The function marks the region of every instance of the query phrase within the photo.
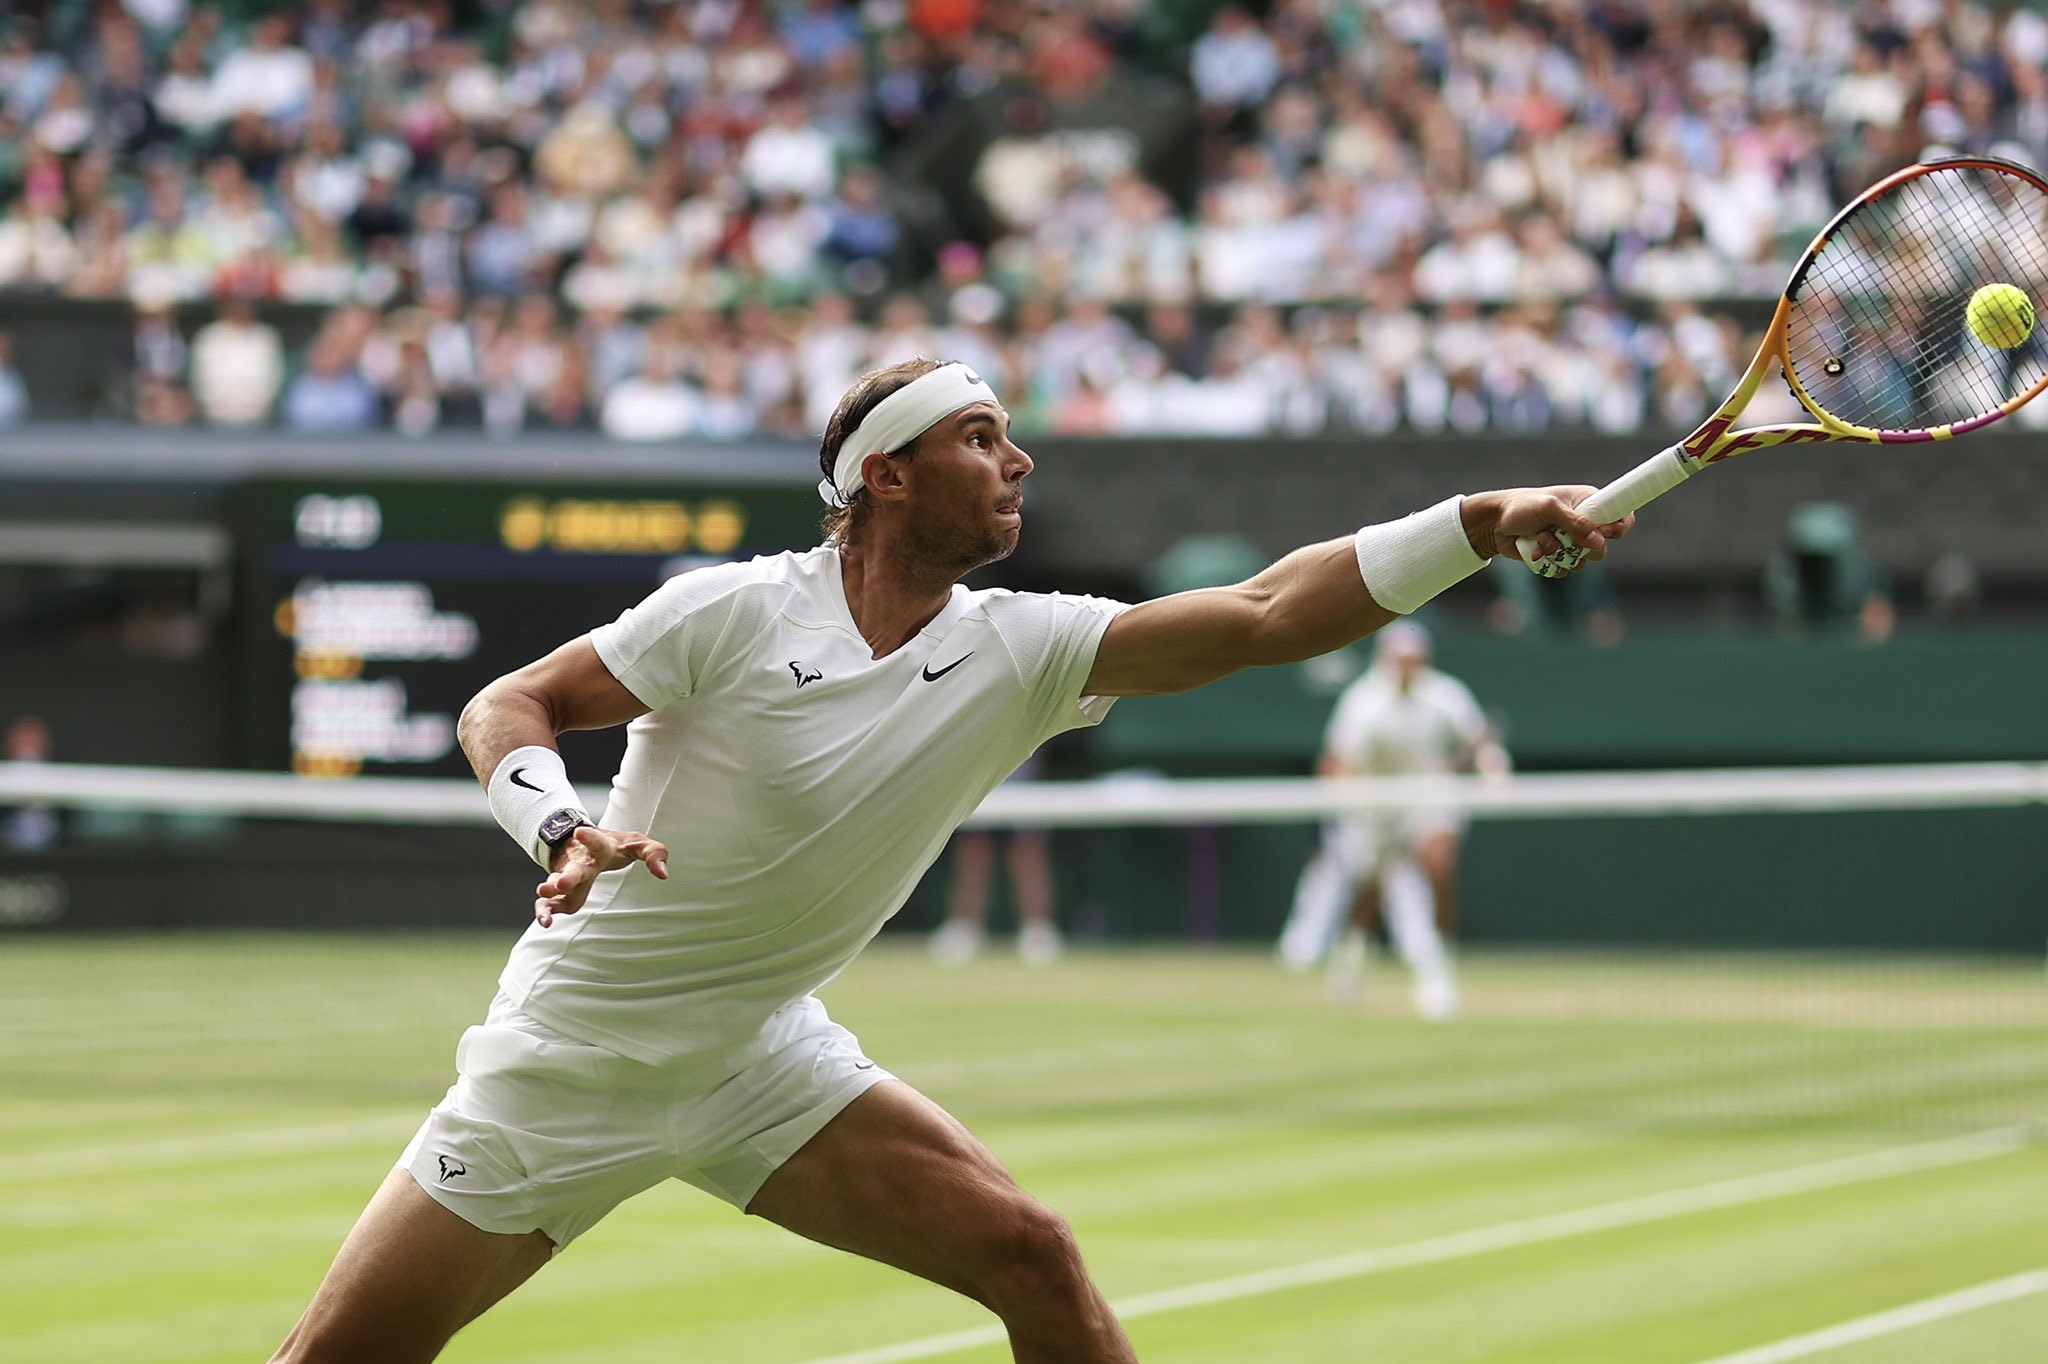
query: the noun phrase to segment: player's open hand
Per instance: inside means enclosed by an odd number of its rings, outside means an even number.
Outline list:
[[[639,832],[614,831],[587,825],[576,829],[556,855],[553,873],[536,887],[535,916],[542,927],[551,927],[554,914],[574,914],[582,907],[599,874],[641,862],[658,878],[667,879],[667,847]]]
[[[1562,531],[1585,552],[1584,559],[1599,559],[1605,556],[1608,541],[1625,535],[1634,525],[1634,514],[1606,523],[1595,523],[1577,508],[1597,490],[1589,485],[1561,485],[1545,488],[1513,489],[1470,495],[1465,500],[1465,525],[1475,551],[1483,555],[1519,556],[1518,538],[1533,537],[1541,554],[1550,555],[1565,547],[1557,532]]]

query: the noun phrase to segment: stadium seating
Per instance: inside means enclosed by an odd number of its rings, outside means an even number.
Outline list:
[[[0,325],[25,325],[24,300],[104,300],[86,368],[98,372],[119,329],[115,378],[89,394],[0,360],[0,423],[37,414],[336,430],[600,430],[628,440],[805,433],[859,368],[915,351],[956,354],[999,376],[1023,429],[1081,435],[1671,428],[1694,421],[1728,378],[1785,258],[1846,191],[1931,147],[1992,151],[2038,164],[2048,152],[2048,24],[2035,12],[1837,4],[1502,9],[1457,3],[1176,6],[987,0],[877,8],[820,0],[687,4],[315,7],[305,14],[134,0],[10,20],[0,55]]]

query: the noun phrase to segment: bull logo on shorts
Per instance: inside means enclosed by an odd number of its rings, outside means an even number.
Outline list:
[[[465,1165],[445,1154],[437,1156],[440,1173],[440,1182],[444,1183],[457,1176],[464,1175],[468,1173]]]

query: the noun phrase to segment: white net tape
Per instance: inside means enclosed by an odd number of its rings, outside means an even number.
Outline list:
[[[1089,781],[1016,783],[997,789],[967,821],[969,827],[1096,827],[1206,823],[1306,823],[1336,814],[1452,805],[1479,819],[1547,818],[1566,815],[1648,816],[1820,811],[2002,808],[2048,803],[2048,762],[1975,763],[1534,774],[1495,780],[1466,777],[1323,780],[1306,778],[1176,780],[1149,773],[1123,773]],[[0,763],[0,804],[221,814],[258,818],[334,818],[376,823],[487,825],[492,821],[481,787],[467,780],[395,777],[324,780],[283,774],[42,763]]]

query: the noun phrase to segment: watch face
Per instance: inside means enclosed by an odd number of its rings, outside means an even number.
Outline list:
[[[583,816],[574,810],[564,809],[555,812],[545,817],[540,825],[539,832],[541,840],[550,846],[558,846],[578,827],[586,822]]]

